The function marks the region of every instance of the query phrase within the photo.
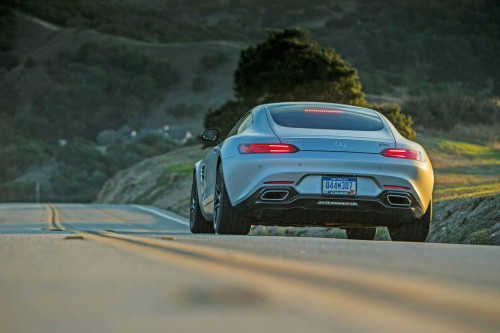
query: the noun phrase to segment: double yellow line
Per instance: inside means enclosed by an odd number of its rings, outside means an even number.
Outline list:
[[[54,231],[65,231],[66,229],[60,222],[59,213],[55,206],[52,204],[47,204],[46,206],[49,212],[48,225],[47,230]]]
[[[316,263],[292,261],[278,258],[258,256],[238,251],[227,250],[178,242],[173,238],[166,240],[118,234],[113,232],[71,230],[85,238],[103,242],[136,253],[155,258],[165,264],[178,264],[187,266],[225,278],[229,277],[244,281],[251,286],[258,286],[259,291],[281,301],[285,306],[289,301],[307,304],[308,311],[322,312],[326,315],[331,315],[331,311],[341,309],[348,320],[357,321],[362,311],[364,320],[368,322],[370,317],[377,322],[384,318],[397,326],[397,321],[406,318],[401,324],[402,329],[412,322],[416,325],[425,325],[424,332],[447,332],[449,327],[454,327],[454,332],[477,330],[477,323],[482,323],[487,327],[500,327],[498,312],[500,304],[499,295],[482,292],[465,290],[447,283],[425,280],[421,278],[394,275],[373,270],[326,266]],[[60,221],[58,212],[55,206],[49,205],[50,210],[49,227],[53,230],[66,230]],[[396,319],[396,313],[401,316]]]

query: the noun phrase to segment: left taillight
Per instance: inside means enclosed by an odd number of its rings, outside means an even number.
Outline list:
[[[294,153],[299,151],[299,148],[293,145],[287,144],[240,144],[239,147],[239,152],[242,154],[249,154],[270,153]]]
[[[382,151],[381,154],[386,157],[399,158],[415,160],[420,161],[424,161],[425,159],[423,153],[417,150],[405,149],[390,148]]]

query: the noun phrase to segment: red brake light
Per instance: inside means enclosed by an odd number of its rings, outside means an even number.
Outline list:
[[[300,150],[296,146],[288,144],[241,144],[239,147],[239,152],[243,154],[268,153],[294,153]]]
[[[389,148],[381,152],[382,156],[397,158],[410,159],[414,160],[423,161],[423,157],[421,153],[421,152],[415,150],[405,149],[397,149]]]
[[[319,109],[305,109],[304,112],[311,113],[329,113],[338,114],[342,114],[345,112],[341,110],[337,110]]]

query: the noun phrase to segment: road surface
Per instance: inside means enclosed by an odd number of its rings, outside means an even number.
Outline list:
[[[0,332],[337,332],[500,332],[500,247],[429,244],[306,238],[203,235],[190,235],[187,220],[177,215],[151,207],[131,205],[35,204],[0,204]]]

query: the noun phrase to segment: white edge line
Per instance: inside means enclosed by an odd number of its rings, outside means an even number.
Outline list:
[[[138,205],[134,205],[134,207],[138,208],[138,209],[149,212],[156,215],[173,221],[186,226],[189,226],[189,223],[175,217],[169,216],[165,214],[159,212],[153,209],[145,207]]]

